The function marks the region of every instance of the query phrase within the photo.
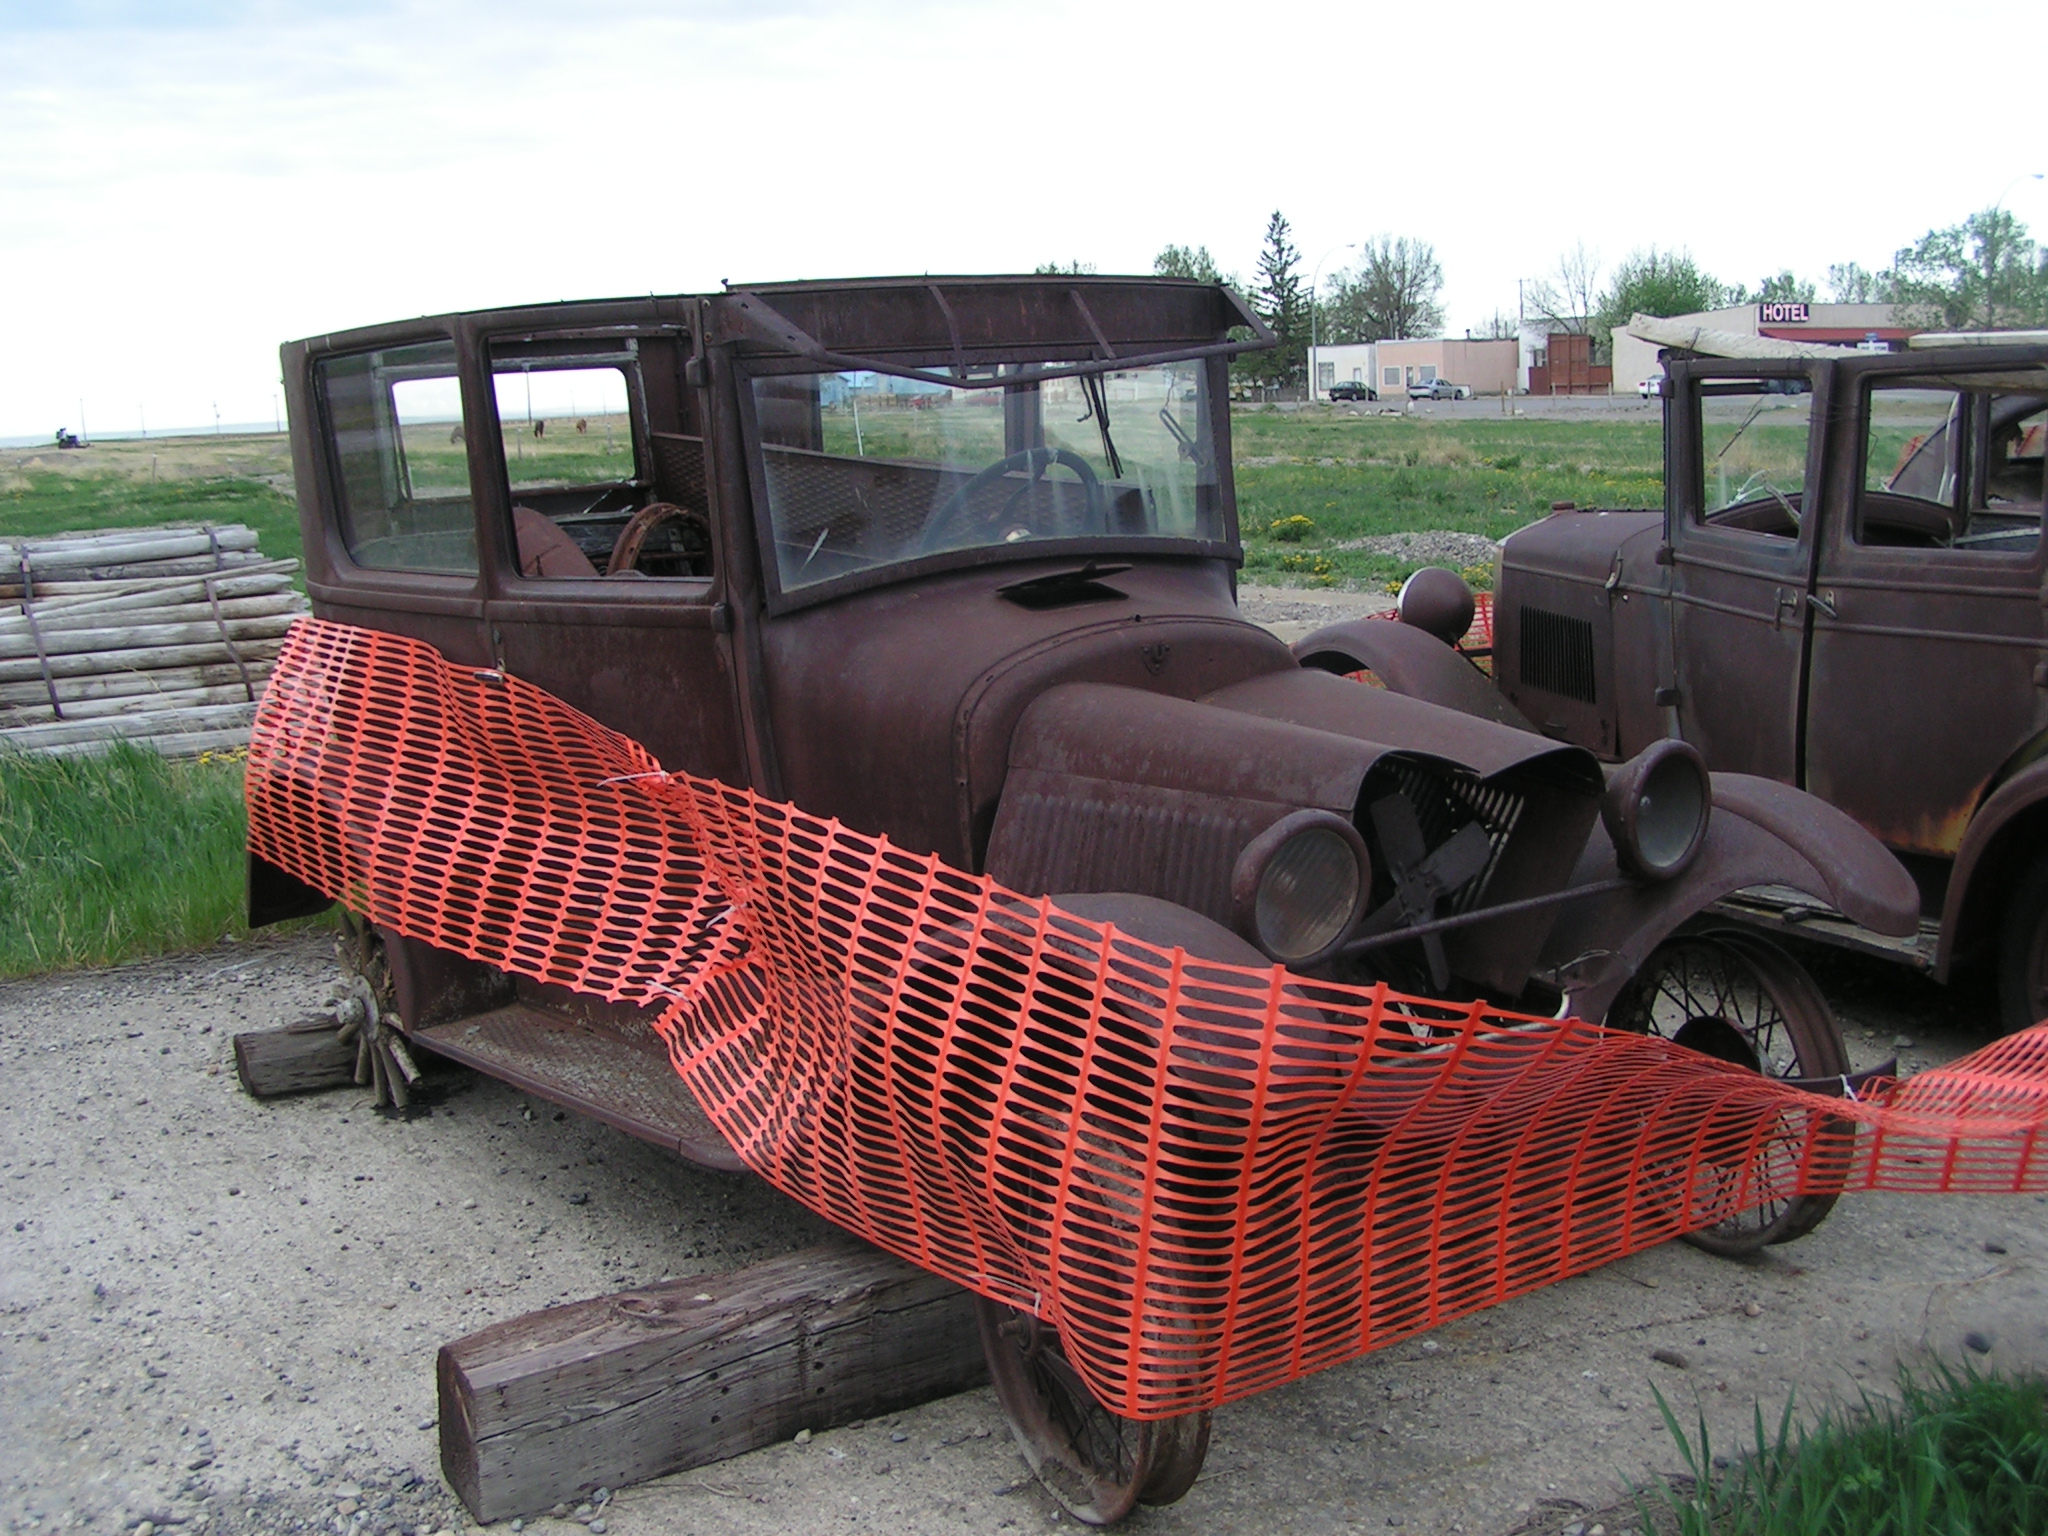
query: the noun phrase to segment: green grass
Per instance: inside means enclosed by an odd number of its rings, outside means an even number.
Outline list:
[[[290,485],[291,467],[287,440],[280,434],[115,440],[82,451],[10,450],[0,454],[0,538],[182,522],[242,523],[256,530],[263,553],[273,557],[302,557],[302,542],[296,503],[281,487]]]
[[[1767,1429],[1760,1405],[1755,1412],[1755,1448],[1723,1472],[1717,1472],[1703,1416],[1689,1438],[1660,1394],[1657,1403],[1692,1473],[1693,1491],[1639,1495],[1638,1508],[1646,1528],[1689,1536],[2040,1536],[2048,1531],[2048,1380],[1987,1377],[1938,1365],[1938,1382],[1924,1382],[1901,1370],[1898,1402],[1864,1396],[1859,1405],[1826,1407],[1810,1429],[1796,1425],[1789,1397],[1774,1432]]]
[[[0,752],[0,975],[18,975],[84,965],[97,965],[209,944],[227,934],[244,932],[245,814],[240,761],[173,762],[124,744],[103,757],[57,758]]]
[[[1311,585],[1374,586],[1406,577],[1415,563],[1338,546],[1360,537],[1447,528],[1498,539],[1544,514],[1556,500],[1603,507],[1662,506],[1662,428],[1658,421],[1432,420],[1311,410],[1288,412],[1253,409],[1233,412],[1233,439],[1240,516],[1249,579]],[[1310,531],[1289,523],[1278,540],[1269,533],[1274,523],[1297,517],[1309,519]]]

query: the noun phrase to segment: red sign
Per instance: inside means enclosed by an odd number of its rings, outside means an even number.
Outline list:
[[[1803,324],[1809,322],[1809,304],[1805,302],[1774,301],[1759,303],[1758,308],[1758,324],[1781,324],[1796,323]]]

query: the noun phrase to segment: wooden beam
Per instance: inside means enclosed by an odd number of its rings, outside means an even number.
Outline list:
[[[727,1273],[681,1279],[529,1314],[444,1345],[437,1359],[443,1472],[477,1520],[487,1522],[541,1511],[598,1486],[617,1487],[731,1457],[787,1438],[900,1409],[977,1386],[987,1379],[970,1293],[850,1239]]]
[[[332,1012],[314,1013],[281,1028],[235,1035],[233,1045],[237,1072],[244,1089],[254,1097],[263,1098],[341,1087],[353,1083],[357,1051],[353,1044],[341,1044],[337,1038],[338,1024]]]

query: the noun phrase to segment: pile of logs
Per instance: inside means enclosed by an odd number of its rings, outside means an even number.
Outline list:
[[[291,581],[298,562],[264,558],[252,529],[238,525],[170,525],[0,540],[0,748],[70,756],[102,750],[123,739],[170,756],[189,756],[246,745],[256,706],[290,624],[309,607]]]

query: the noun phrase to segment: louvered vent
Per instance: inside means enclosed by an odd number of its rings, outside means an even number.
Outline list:
[[[1518,610],[1519,678],[1523,685],[1590,704],[1596,702],[1593,628],[1589,621],[1524,605]]]

